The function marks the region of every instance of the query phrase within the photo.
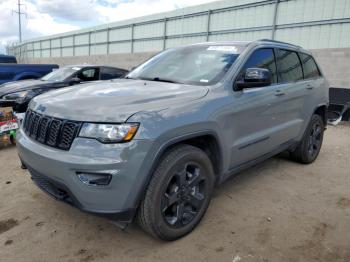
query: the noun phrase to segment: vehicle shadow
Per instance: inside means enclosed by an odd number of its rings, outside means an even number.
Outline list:
[[[27,214],[34,210],[38,210],[27,219],[22,221],[26,225],[25,230],[34,241],[46,241],[48,250],[56,250],[55,243],[73,243],[60,251],[56,258],[63,257],[75,260],[86,261],[91,257],[98,259],[107,259],[117,256],[123,261],[139,261],[146,258],[151,261],[157,253],[156,260],[164,260],[166,254],[184,246],[200,249],[202,244],[197,241],[202,234],[211,239],[211,234],[221,220],[212,214],[219,212],[224,212],[223,205],[234,205],[234,201],[239,201],[251,185],[258,184],[265,178],[270,178],[277,175],[270,170],[278,168],[284,169],[286,164],[288,165],[287,155],[282,154],[239,173],[226,181],[215,189],[213,199],[208,211],[196,230],[187,236],[174,242],[164,242],[153,238],[144,232],[135,221],[124,231],[106,219],[98,217],[82,212],[64,203],[53,200],[35,186],[31,185],[28,192],[31,196],[26,204],[21,207],[21,212]],[[9,145],[2,148],[2,152],[10,151],[14,146]],[[185,249],[186,256],[191,257],[191,249]],[[40,227],[47,229],[45,232],[39,231]],[[24,173],[29,171],[19,171]],[[216,239],[214,234],[212,239]],[[230,199],[226,198],[230,195]]]
[[[271,170],[271,168],[276,168],[280,166],[282,164],[286,162],[292,162],[289,157],[289,153],[285,151],[273,157],[259,163],[239,172],[236,174],[234,174],[226,180],[220,185],[216,188],[216,191],[223,187],[234,187],[236,183],[238,185],[241,183],[245,183],[256,178],[257,177],[264,175],[274,175],[270,172],[263,172],[266,171]]]
[[[16,147],[16,146],[10,143],[11,142],[6,143],[0,142],[0,150],[1,152],[5,152],[9,150],[11,150]]]
[[[128,239],[137,246],[141,245],[142,242],[143,247],[152,250],[153,248],[158,249],[159,245],[168,243],[153,238],[144,232],[138,224],[136,218],[126,229],[122,229],[112,222],[105,219],[82,212],[73,207],[72,207],[61,202],[55,202],[56,210],[61,209],[63,213],[61,215],[65,217],[69,221],[74,224],[78,222],[75,220],[83,219],[84,216],[89,222],[80,228],[79,232],[88,232],[93,228],[98,232],[102,231],[107,235],[103,236],[109,239],[114,239],[114,241],[118,242],[122,239]],[[239,192],[234,192],[239,188],[243,188],[255,180],[263,178],[260,176],[271,176],[276,175],[268,171],[272,168],[285,164],[285,162],[290,162],[288,153],[283,153],[249,168],[229,178],[222,184],[215,188],[213,198],[219,198],[221,199],[227,197],[230,193],[239,194]],[[46,195],[43,193],[42,198],[46,199]],[[44,202],[53,200],[47,198]],[[191,233],[187,238],[192,238]],[[153,246],[157,243],[158,247]]]

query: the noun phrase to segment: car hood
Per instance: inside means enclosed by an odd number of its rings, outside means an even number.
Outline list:
[[[38,88],[53,87],[58,85],[62,85],[62,83],[60,82],[51,82],[39,80],[19,80],[21,81],[17,81],[6,83],[0,86],[0,97],[4,96],[3,95],[11,93],[24,91],[31,90]]]
[[[137,112],[144,111],[165,109],[172,105],[195,100],[205,96],[209,89],[205,87],[150,81],[121,79],[100,83],[92,83],[84,84],[73,87],[68,87],[41,95],[33,99],[30,108],[40,113],[59,118],[79,121],[102,122],[124,122],[132,115]]]

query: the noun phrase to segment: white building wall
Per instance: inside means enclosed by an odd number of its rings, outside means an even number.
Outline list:
[[[177,10],[98,26],[56,35],[29,40],[20,45],[10,47],[10,53],[16,55],[21,62],[33,58],[101,55],[146,52],[156,52],[164,49],[186,44],[206,41],[237,40],[253,40],[273,37],[277,40],[293,43],[309,49],[336,48],[345,48],[350,47],[350,0],[224,0]]]

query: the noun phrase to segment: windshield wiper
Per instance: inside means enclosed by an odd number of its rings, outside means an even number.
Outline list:
[[[124,78],[128,79],[141,80],[151,81],[164,82],[170,83],[183,84],[185,83],[169,79],[166,79],[158,77],[151,78],[141,77],[137,77],[135,78],[127,76]]]
[[[147,79],[147,80],[154,81],[162,82],[173,83],[179,84],[183,84],[185,83],[169,79],[166,79],[158,77],[155,77],[151,79]]]

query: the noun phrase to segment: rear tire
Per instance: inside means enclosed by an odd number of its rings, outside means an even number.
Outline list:
[[[163,156],[152,177],[143,201],[139,207],[138,218],[139,223],[144,230],[153,236],[160,239],[169,241],[177,239],[184,236],[192,231],[200,221],[206,211],[210,201],[215,182],[215,177],[212,164],[205,152],[198,148],[188,145],[179,145],[170,150]]]
[[[313,162],[317,157],[320,151],[322,145],[324,132],[324,123],[322,118],[320,115],[314,114],[312,117],[310,122],[306,130],[302,139],[298,145],[295,150],[290,153],[291,159],[297,162],[305,164],[309,164]]]

